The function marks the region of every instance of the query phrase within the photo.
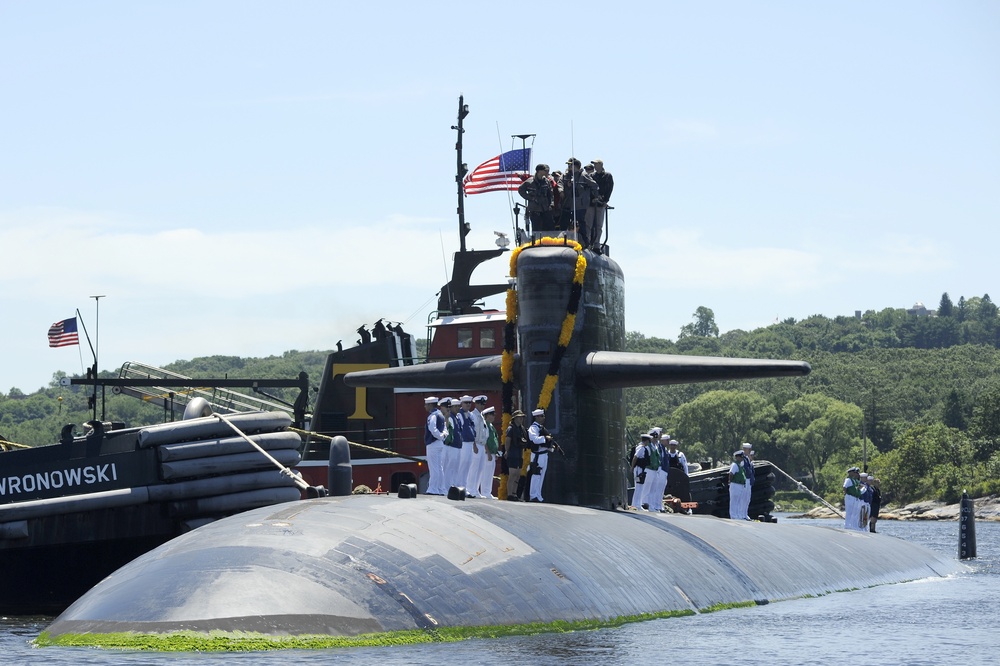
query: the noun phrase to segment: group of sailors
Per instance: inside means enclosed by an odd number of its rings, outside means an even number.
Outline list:
[[[501,467],[501,482],[499,486],[499,498],[514,501],[524,500],[542,502],[542,490],[550,452],[562,450],[544,425],[545,413],[543,409],[533,410],[531,427],[524,428],[525,413],[520,410],[513,412],[510,425],[501,440],[495,424],[496,409],[487,405],[487,396],[465,396],[458,398],[428,396],[424,402],[427,415],[425,427],[426,456],[429,473],[426,495],[448,495],[456,489],[464,489],[465,497],[499,499],[492,493],[498,462]]]
[[[640,443],[633,447],[630,458],[635,482],[631,505],[635,510],[664,512],[664,495],[670,473],[678,474],[682,471],[685,478],[689,473],[689,467],[684,453],[678,450],[679,442],[668,434],[664,434],[662,428],[654,427],[647,433],[640,435]],[[689,501],[690,497],[681,497],[681,501]],[[672,472],[673,468],[679,471]]]
[[[881,506],[881,499],[880,482],[874,475],[861,471],[856,465],[847,469],[847,476],[843,484],[844,492],[845,528],[850,530],[876,532],[876,524]]]
[[[631,457],[635,486],[631,507],[641,511],[663,511],[664,491],[671,475],[676,474],[685,482],[676,484],[670,479],[671,491],[685,496],[678,497],[683,510],[683,502],[691,501],[687,483],[689,466],[684,453],[678,450],[679,442],[668,434],[664,434],[662,428],[656,427],[641,436],[641,443],[634,448]],[[755,475],[753,464],[754,452],[750,443],[743,443],[742,448],[734,453],[728,475],[729,485],[729,517],[734,520],[752,520],[748,515]]]
[[[537,235],[562,232],[576,232],[577,240],[585,247],[601,253],[603,245],[601,240],[606,212],[614,186],[612,174],[605,170],[603,160],[595,159],[584,167],[580,159],[572,157],[567,160],[565,173],[559,171],[551,172],[547,164],[537,164],[533,178],[529,177],[518,187],[518,192],[527,202],[527,220],[532,231]]]

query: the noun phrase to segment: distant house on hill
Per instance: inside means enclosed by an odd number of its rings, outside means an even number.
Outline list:
[[[937,316],[936,310],[928,310],[922,302],[918,301],[911,308],[907,309],[907,314],[915,316]]]

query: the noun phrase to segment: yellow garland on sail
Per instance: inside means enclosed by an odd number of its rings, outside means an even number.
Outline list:
[[[559,346],[568,347],[575,324],[576,315],[569,315],[568,313],[563,322],[558,343]]]
[[[574,271],[573,283],[582,290],[587,264],[581,244],[563,237],[559,238],[543,237],[515,248],[510,256],[510,277],[516,277],[518,256],[524,249],[540,245],[570,247],[578,253]],[[571,303],[562,324],[554,358],[562,356],[571,340],[576,318],[575,308],[579,301],[575,305]],[[547,374],[543,382],[537,405],[540,409],[547,409],[558,380],[558,368],[555,373]],[[504,385],[512,383],[514,354],[506,345],[501,357],[501,377]],[[517,315],[517,296],[513,285],[506,293],[506,323],[516,325]],[[505,400],[501,431],[506,432],[511,420],[510,407]]]

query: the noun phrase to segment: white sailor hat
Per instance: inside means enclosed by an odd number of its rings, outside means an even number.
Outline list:
[[[656,426],[656,427],[651,428],[650,433],[654,433],[662,434],[664,428],[660,427]]]
[[[744,454],[742,450],[737,450],[739,451],[735,451],[733,454],[734,457],[742,457]]]
[[[677,440],[673,439],[672,439],[668,441],[668,446],[675,446],[675,447],[679,445],[679,443]]]
[[[482,411],[483,415],[494,414],[495,412],[495,407],[490,406],[492,407],[488,407]]]
[[[649,433],[643,433],[639,436],[644,440],[651,440],[652,438],[651,434]]]
[[[469,402],[470,404],[473,400],[472,396],[467,395],[465,395],[460,398],[460,402],[463,403]]]
[[[648,434],[649,438],[654,438],[658,437],[660,433],[655,430],[651,430]]]
[[[866,472],[860,472],[860,475],[862,478],[866,478],[870,475]]]
[[[440,400],[436,397],[434,396],[430,396],[425,398],[424,403],[426,405],[433,404],[437,404]]]
[[[545,412],[543,408],[539,408],[532,411],[532,416],[536,417],[539,416],[544,416]]]
[[[440,406],[450,406],[451,402],[451,398],[447,397],[441,397],[436,403]]]
[[[752,448],[752,445],[749,443],[743,443],[742,446],[743,449],[748,449]]]
[[[479,395],[474,398],[474,402],[479,403],[486,403],[488,399],[486,395]]]

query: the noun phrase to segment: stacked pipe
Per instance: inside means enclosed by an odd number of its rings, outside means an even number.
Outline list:
[[[262,506],[300,499],[300,491],[290,474],[277,469],[272,461],[258,451],[226,422],[212,416],[143,428],[138,437],[139,448],[157,447],[163,484],[149,487],[151,501],[165,501],[171,515],[180,518],[189,518],[231,514]],[[227,420],[284,467],[291,468],[300,461],[300,436],[286,429],[291,425],[291,418],[283,412],[261,412],[230,415]]]

